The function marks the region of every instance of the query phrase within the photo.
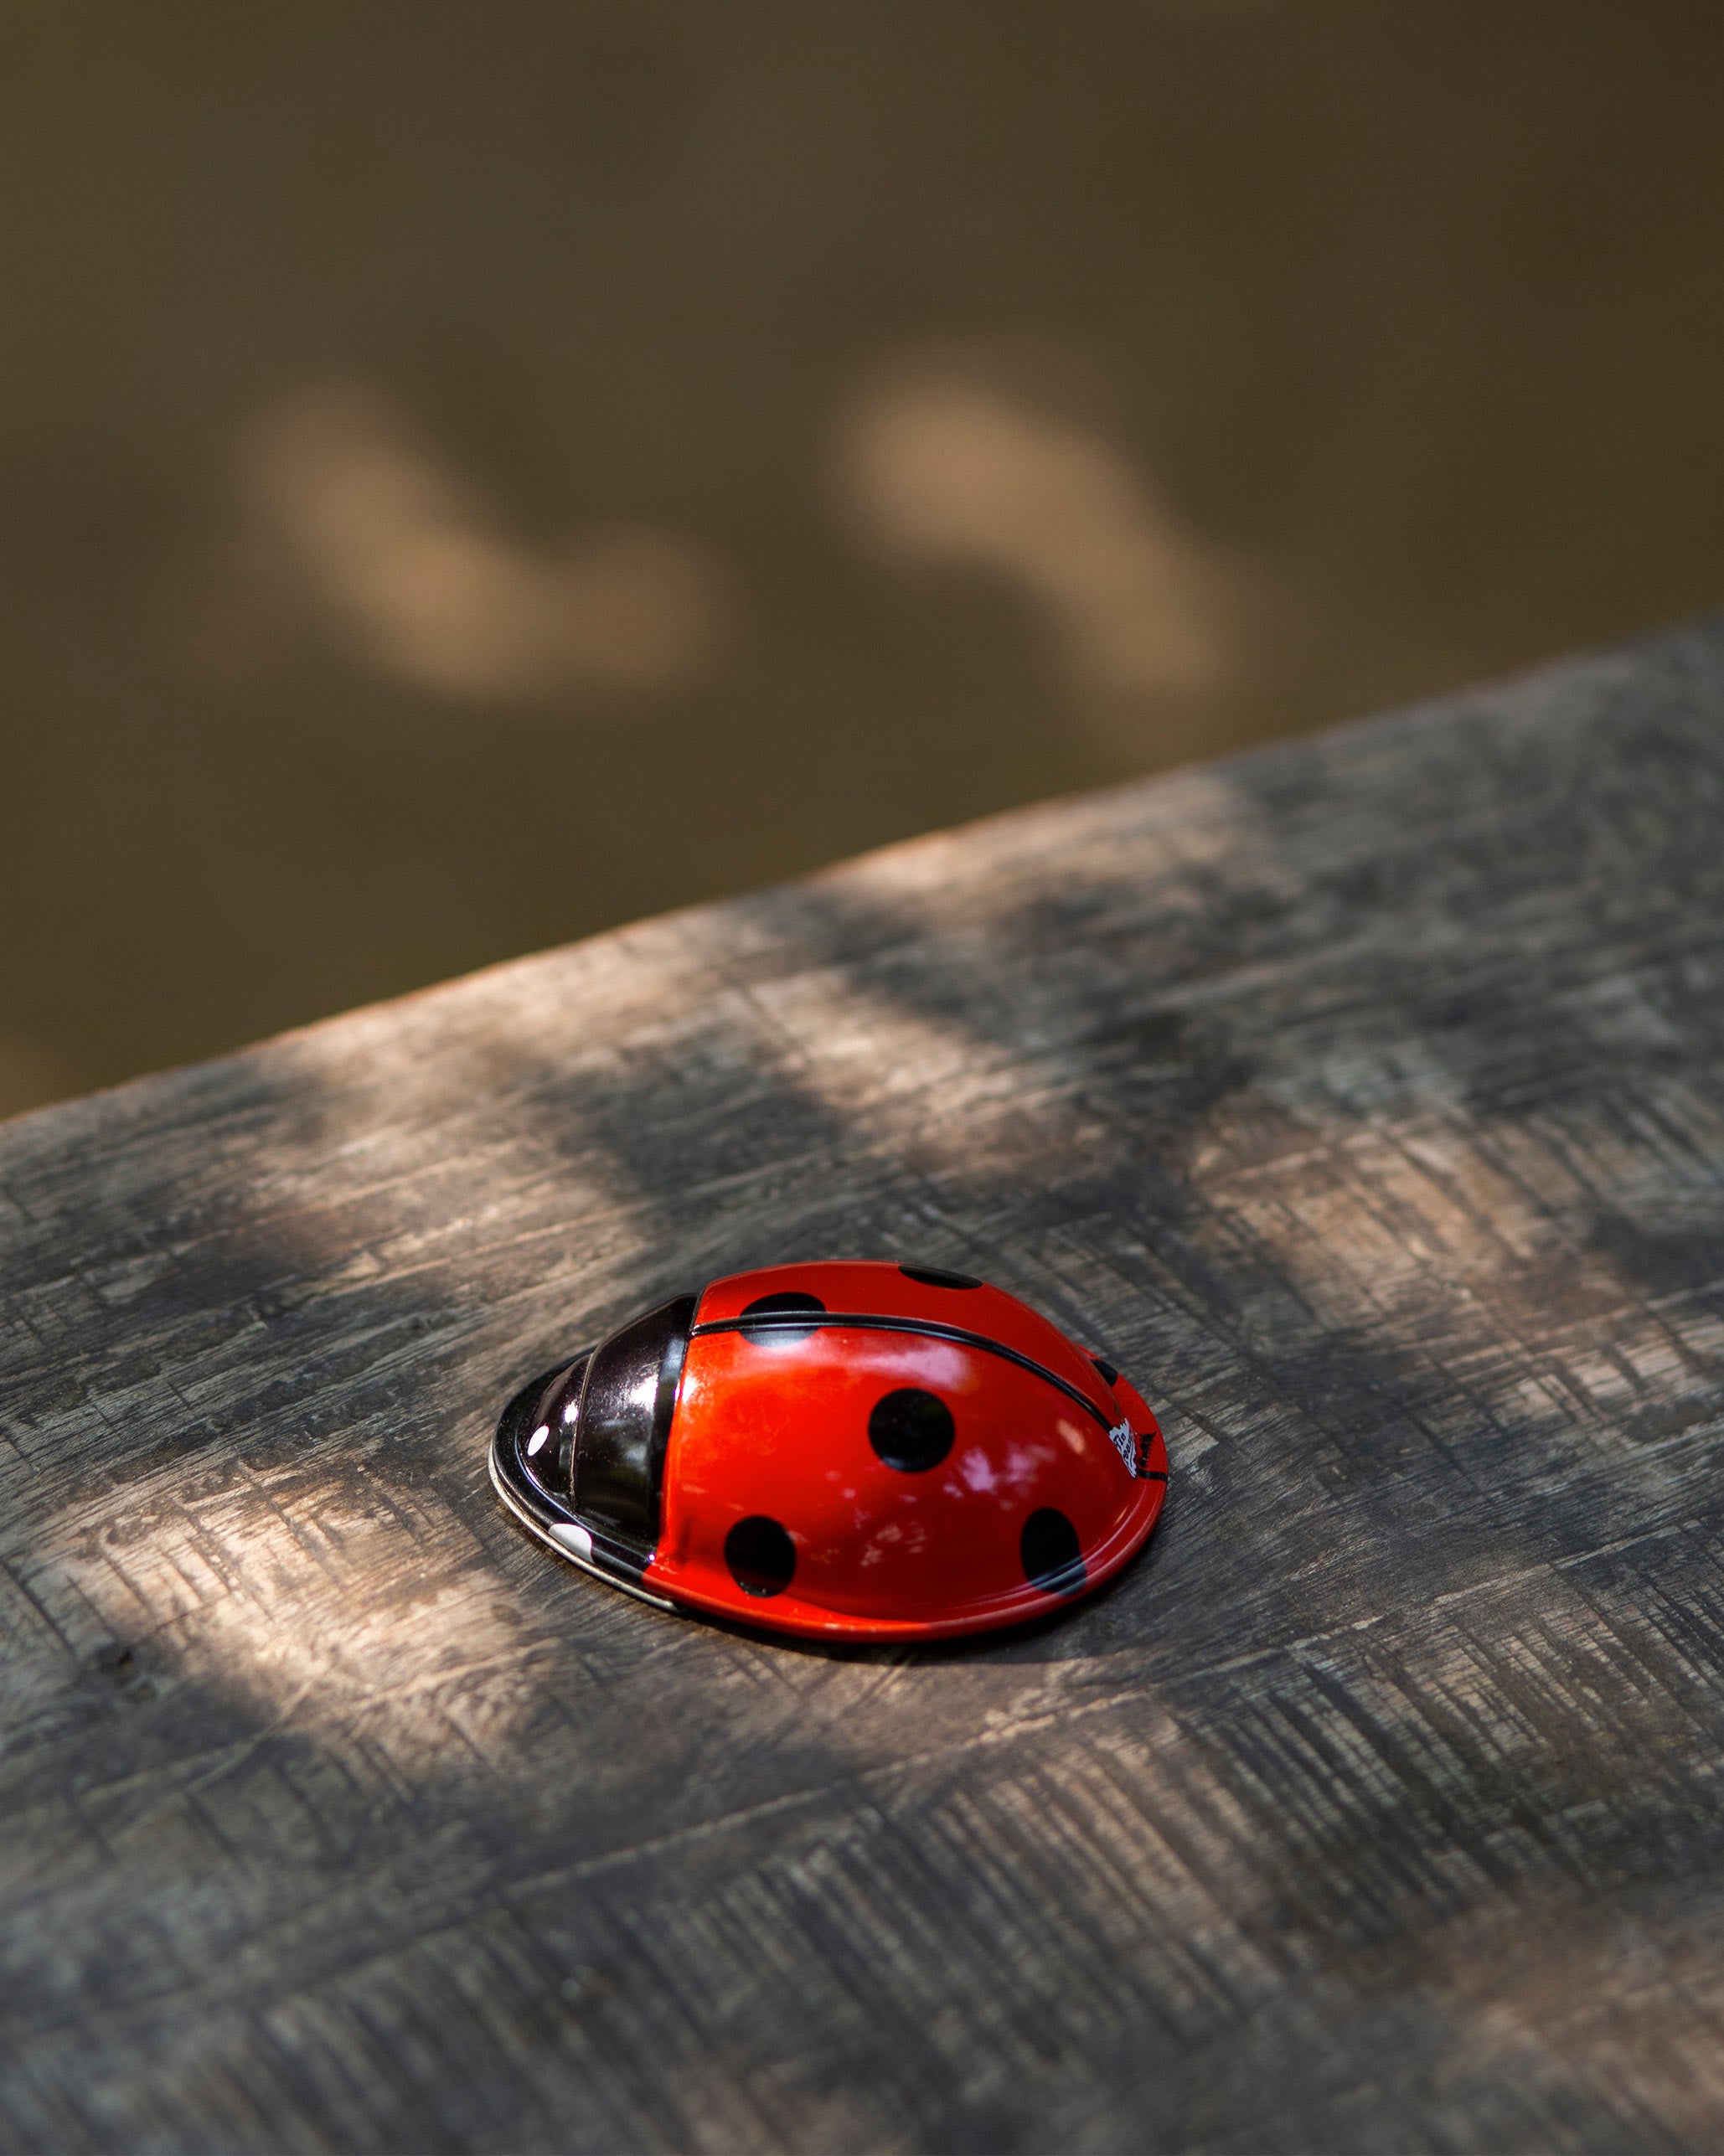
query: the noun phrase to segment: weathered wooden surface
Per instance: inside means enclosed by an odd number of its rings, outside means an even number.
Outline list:
[[[1325,741],[919,843],[798,887],[639,927],[0,1131],[4,1281],[3,2142],[39,2149],[1714,2148],[1724,2139],[1724,1594],[1718,1533],[1724,1431],[1724,632],[1702,631]],[[1106,1596],[1033,1632],[940,1653],[827,1657],[662,1617],[556,1565],[508,1523],[486,1483],[485,1442],[511,1385],[649,1297],[779,1255],[916,1255],[989,1274],[1118,1354],[1166,1416],[1174,1482],[1152,1551]]]

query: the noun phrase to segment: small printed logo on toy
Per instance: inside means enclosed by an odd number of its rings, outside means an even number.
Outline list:
[[[1143,1452],[1128,1418],[1110,1427],[1107,1434],[1134,1479],[1140,1473],[1143,1463]]]

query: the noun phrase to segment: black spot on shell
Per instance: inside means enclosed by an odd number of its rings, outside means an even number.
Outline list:
[[[1111,1387],[1117,1383],[1119,1375],[1118,1368],[1099,1355],[1092,1355],[1091,1359],[1105,1382]]]
[[[779,1522],[767,1515],[752,1515],[737,1521],[726,1534],[724,1554],[727,1566],[741,1591],[752,1596],[767,1597],[781,1593],[789,1584],[796,1569],[796,1551],[790,1534]]]
[[[958,1271],[900,1264],[899,1268],[901,1274],[916,1282],[935,1287],[957,1290],[974,1289],[984,1285],[978,1278]]]
[[[1076,1531],[1068,1517],[1056,1509],[1045,1508],[1035,1511],[1025,1523],[1020,1540],[1020,1555],[1025,1576],[1033,1584],[1046,1591],[1066,1595],[1076,1593],[1086,1586],[1087,1576]]]
[[[823,1313],[828,1307],[821,1298],[811,1293],[797,1291],[782,1291],[757,1297],[744,1308],[741,1316],[751,1317],[785,1313]]]
[[[903,1473],[924,1473],[937,1466],[948,1454],[955,1440],[955,1426],[950,1409],[936,1395],[920,1388],[908,1387],[889,1392],[878,1401],[869,1416],[869,1437],[875,1452],[886,1465]]]
[[[828,1307],[819,1297],[802,1291],[782,1291],[755,1298],[741,1313],[745,1318],[771,1315],[782,1317],[801,1313],[823,1315]],[[747,1337],[767,1343],[804,1340],[816,1329],[813,1326],[798,1327],[782,1323]]]

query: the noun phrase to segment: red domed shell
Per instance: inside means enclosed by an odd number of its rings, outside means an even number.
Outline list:
[[[1141,1547],[1165,1498],[1168,1459],[1148,1406],[1125,1380],[1018,1299],[959,1273],[881,1263],[828,1262],[777,1266],[713,1282],[699,1297],[681,1353],[658,1474],[657,1532],[637,1590],[688,1609],[803,1635],[850,1639],[929,1638],[983,1630],[1052,1611],[1107,1578]],[[578,1529],[550,1531],[566,1550]]]

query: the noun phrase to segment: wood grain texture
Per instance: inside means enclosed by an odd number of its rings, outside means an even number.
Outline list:
[[[1724,1403],[1724,630],[1706,628],[1319,741],[901,847],[801,885],[645,925],[0,1130],[4,1375],[0,2143],[40,2150],[1711,2149],[1724,2140],[1724,1583],[1719,1533]],[[942,1651],[824,1654],[660,1617],[555,1564],[509,1524],[487,1484],[486,1441],[512,1386],[649,1299],[773,1258],[911,1256],[994,1277],[1120,1360],[1164,1415],[1174,1474],[1149,1553],[1105,1594],[1037,1630]]]

